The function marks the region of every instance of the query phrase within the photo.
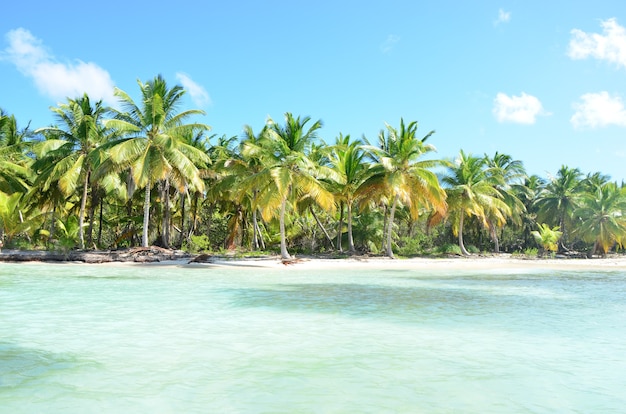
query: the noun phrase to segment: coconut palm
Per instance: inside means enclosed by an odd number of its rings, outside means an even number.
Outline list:
[[[558,226],[563,235],[560,241],[563,249],[568,240],[568,233],[574,211],[579,205],[581,196],[585,187],[581,171],[577,168],[570,168],[566,166],[562,166],[554,177],[550,177],[549,181],[539,193],[535,202],[535,207],[537,210],[537,221],[545,223],[554,226]]]
[[[448,197],[449,212],[453,219],[453,229],[457,235],[459,246],[463,255],[469,255],[464,244],[463,235],[464,221],[466,217],[476,217],[484,227],[489,227],[489,220],[494,220],[497,226],[506,222],[506,218],[511,215],[511,208],[504,202],[504,197],[498,188],[504,184],[500,173],[494,173],[487,165],[485,157],[476,157],[470,154],[466,154],[461,150],[458,158],[448,168],[448,174],[442,178]]]
[[[332,149],[329,160],[332,168],[339,174],[340,180],[334,183],[335,188],[334,192],[337,199],[346,206],[347,219],[348,253],[353,254],[356,252],[354,241],[352,225],[353,225],[353,206],[357,198],[357,191],[367,178],[369,164],[366,163],[366,153],[363,148],[360,140],[351,140],[349,135],[344,136],[340,134],[335,145]],[[340,249],[341,245],[339,240],[338,246]],[[343,206],[341,213],[343,215]],[[339,233],[341,235],[341,226]]]
[[[38,129],[35,133],[43,133],[52,138],[42,142],[38,145],[43,157],[36,161],[32,168],[40,174],[34,184],[43,186],[44,191],[52,185],[57,185],[66,197],[73,195],[78,189],[82,188],[78,221],[78,235],[81,250],[85,248],[84,227],[84,218],[91,176],[104,157],[101,146],[107,138],[107,133],[102,123],[103,117],[109,110],[99,101],[92,105],[88,95],[84,94],[81,98],[69,99],[67,103],[51,108],[62,127],[46,127]]]
[[[558,226],[551,227],[544,223],[538,224],[539,230],[532,231],[531,233],[537,243],[541,246],[544,251],[549,252],[555,253],[558,249],[558,241],[562,236],[562,232],[558,231]]]
[[[425,155],[435,151],[435,147],[425,142],[435,131],[430,132],[420,139],[417,135],[418,123],[414,121],[406,125],[401,118],[399,130],[386,123],[386,130],[382,130],[379,134],[378,146],[367,145],[363,147],[371,154],[374,161],[369,178],[362,184],[358,191],[359,196],[365,199],[382,198],[390,208],[386,227],[385,246],[385,255],[393,259],[392,236],[395,211],[400,202],[408,208],[411,215],[416,220],[422,208],[433,209],[440,215],[444,216],[447,208],[445,191],[441,187],[438,179],[433,169],[443,164],[441,160],[423,159]]]
[[[524,186],[524,182],[527,176],[522,162],[518,160],[514,160],[510,155],[496,152],[492,158],[485,154],[486,164],[490,174],[496,175],[495,179],[496,183],[495,186],[502,196],[503,200],[510,209],[511,213],[505,218],[510,218],[515,225],[522,225],[522,217],[526,210],[525,206],[519,197],[526,193],[529,190]],[[487,219],[488,226],[491,237],[494,243],[494,252],[499,254],[499,240],[497,230],[504,223],[498,220],[497,213],[496,217],[489,215]]]
[[[33,135],[28,126],[19,130],[15,116],[5,113],[0,107],[0,191],[10,194],[15,192],[26,193],[30,187],[32,180],[32,170],[30,166],[33,160],[25,155],[29,143],[26,139]]]
[[[334,210],[334,199],[332,193],[327,190],[318,179],[320,168],[307,157],[312,145],[317,138],[317,132],[322,126],[320,119],[307,127],[311,117],[295,117],[290,113],[285,113],[285,125],[280,125],[269,119],[267,123],[267,138],[258,143],[249,143],[246,147],[246,157],[258,157],[263,166],[260,172],[250,177],[245,184],[249,188],[259,188],[259,204],[262,209],[262,215],[268,219],[278,214],[279,220],[281,259],[287,260],[291,258],[287,248],[285,226],[285,216],[288,203],[296,201],[306,195],[325,210],[330,211]]]
[[[151,190],[154,184],[162,182],[162,190],[167,191],[172,183],[182,192],[187,184],[199,190],[204,189],[204,184],[200,176],[198,166],[209,161],[208,155],[190,144],[185,138],[193,135],[196,130],[209,130],[209,126],[199,123],[185,123],[190,117],[205,114],[200,110],[177,111],[185,91],[182,86],[177,85],[170,88],[160,75],[145,83],[138,81],[141,94],[141,102],[138,106],[127,93],[116,88],[115,94],[120,100],[124,112],[117,111],[115,118],[107,122],[107,126],[116,129],[124,136],[110,148],[111,159],[123,168],[130,168],[134,182],[138,187],[145,189],[143,216],[142,246],[147,247],[149,242],[149,229],[151,198]],[[169,245],[169,224],[166,223],[163,230],[163,244]],[[164,193],[164,215],[169,213],[169,197]]]
[[[626,188],[620,188],[616,183],[608,182],[599,186],[593,191],[587,192],[581,196],[580,205],[573,214],[580,220],[575,232],[585,241],[593,244],[589,256],[599,250],[604,256],[616,242],[622,248],[626,240]]]

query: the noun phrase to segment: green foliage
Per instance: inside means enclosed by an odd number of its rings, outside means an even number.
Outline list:
[[[538,249],[536,248],[526,248],[524,251],[524,255],[528,257],[537,257],[538,253]]]
[[[427,233],[419,232],[411,237],[403,237],[399,242],[398,253],[403,256],[412,256],[424,254],[428,251],[433,247],[434,243],[433,237],[426,234]]]
[[[447,243],[435,249],[435,253],[443,255],[462,255],[462,253],[461,249],[459,245],[450,243]]]
[[[210,250],[211,244],[209,238],[206,234],[199,235],[190,235],[190,243],[186,246],[190,253],[196,253]]]
[[[467,251],[471,254],[479,254],[481,252],[479,248],[473,245],[468,245],[467,247]]]
[[[79,220],[76,216],[72,215],[63,220],[59,219],[56,222],[56,226],[59,236],[56,246],[62,251],[66,252],[72,249],[77,246],[79,239]]]
[[[558,242],[563,234],[559,229],[559,225],[552,228],[547,224],[543,223],[538,225],[540,230],[533,231],[532,234],[535,240],[545,251],[556,252],[558,249]]]

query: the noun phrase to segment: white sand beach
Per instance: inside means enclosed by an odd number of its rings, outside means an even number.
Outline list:
[[[331,259],[326,258],[298,257],[289,262],[285,263],[278,257],[264,258],[247,258],[243,259],[218,257],[212,258],[209,263],[190,263],[186,261],[172,262],[179,265],[197,266],[228,267],[232,266],[274,268],[290,268],[307,270],[368,269],[396,269],[403,270],[410,269],[475,270],[501,268],[512,269],[516,268],[525,269],[531,268],[538,269],[573,270],[626,270],[626,257],[622,256],[587,259],[530,259],[516,258],[506,254],[495,256],[482,256],[439,258],[424,258],[392,259],[381,257],[366,257]]]

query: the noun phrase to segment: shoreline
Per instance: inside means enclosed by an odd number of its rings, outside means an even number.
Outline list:
[[[65,253],[41,251],[27,251],[5,250],[0,253],[0,263],[83,264],[97,264],[121,266],[172,266],[218,268],[238,267],[245,268],[266,268],[312,270],[335,270],[339,269],[354,270],[362,269],[379,270],[476,270],[499,269],[521,269],[578,270],[626,270],[626,255],[614,255],[603,258],[528,258],[514,257],[510,254],[504,253],[485,256],[477,255],[468,257],[456,256],[438,258],[422,257],[392,259],[379,256],[359,256],[335,258],[321,256],[295,256],[292,260],[284,261],[278,256],[264,256],[240,258],[218,255],[193,255],[180,251],[150,247],[129,249],[120,251],[76,251]]]

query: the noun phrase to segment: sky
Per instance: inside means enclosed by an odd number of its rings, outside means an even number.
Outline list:
[[[626,6],[622,0],[482,1],[330,1],[302,2],[270,0],[242,1],[128,1],[88,2],[67,0],[62,3],[25,0],[6,3],[0,18],[0,108],[16,117],[20,127],[38,128],[56,123],[50,108],[85,93],[115,108],[114,87],[127,92],[135,101],[139,99],[138,81],[145,82],[161,74],[171,86],[178,84],[187,89],[183,109],[202,109],[207,114],[194,120],[210,125],[216,135],[240,136],[245,124],[259,132],[269,117],[281,123],[286,112],[324,122],[318,136],[330,145],[340,133],[374,141],[385,123],[398,128],[401,119],[419,122],[419,134],[436,133],[427,141],[437,147],[437,158],[453,159],[462,151],[476,155],[503,153],[523,162],[528,172],[546,178],[555,175],[562,165],[580,169],[584,174],[600,172],[619,182],[626,179]]]

